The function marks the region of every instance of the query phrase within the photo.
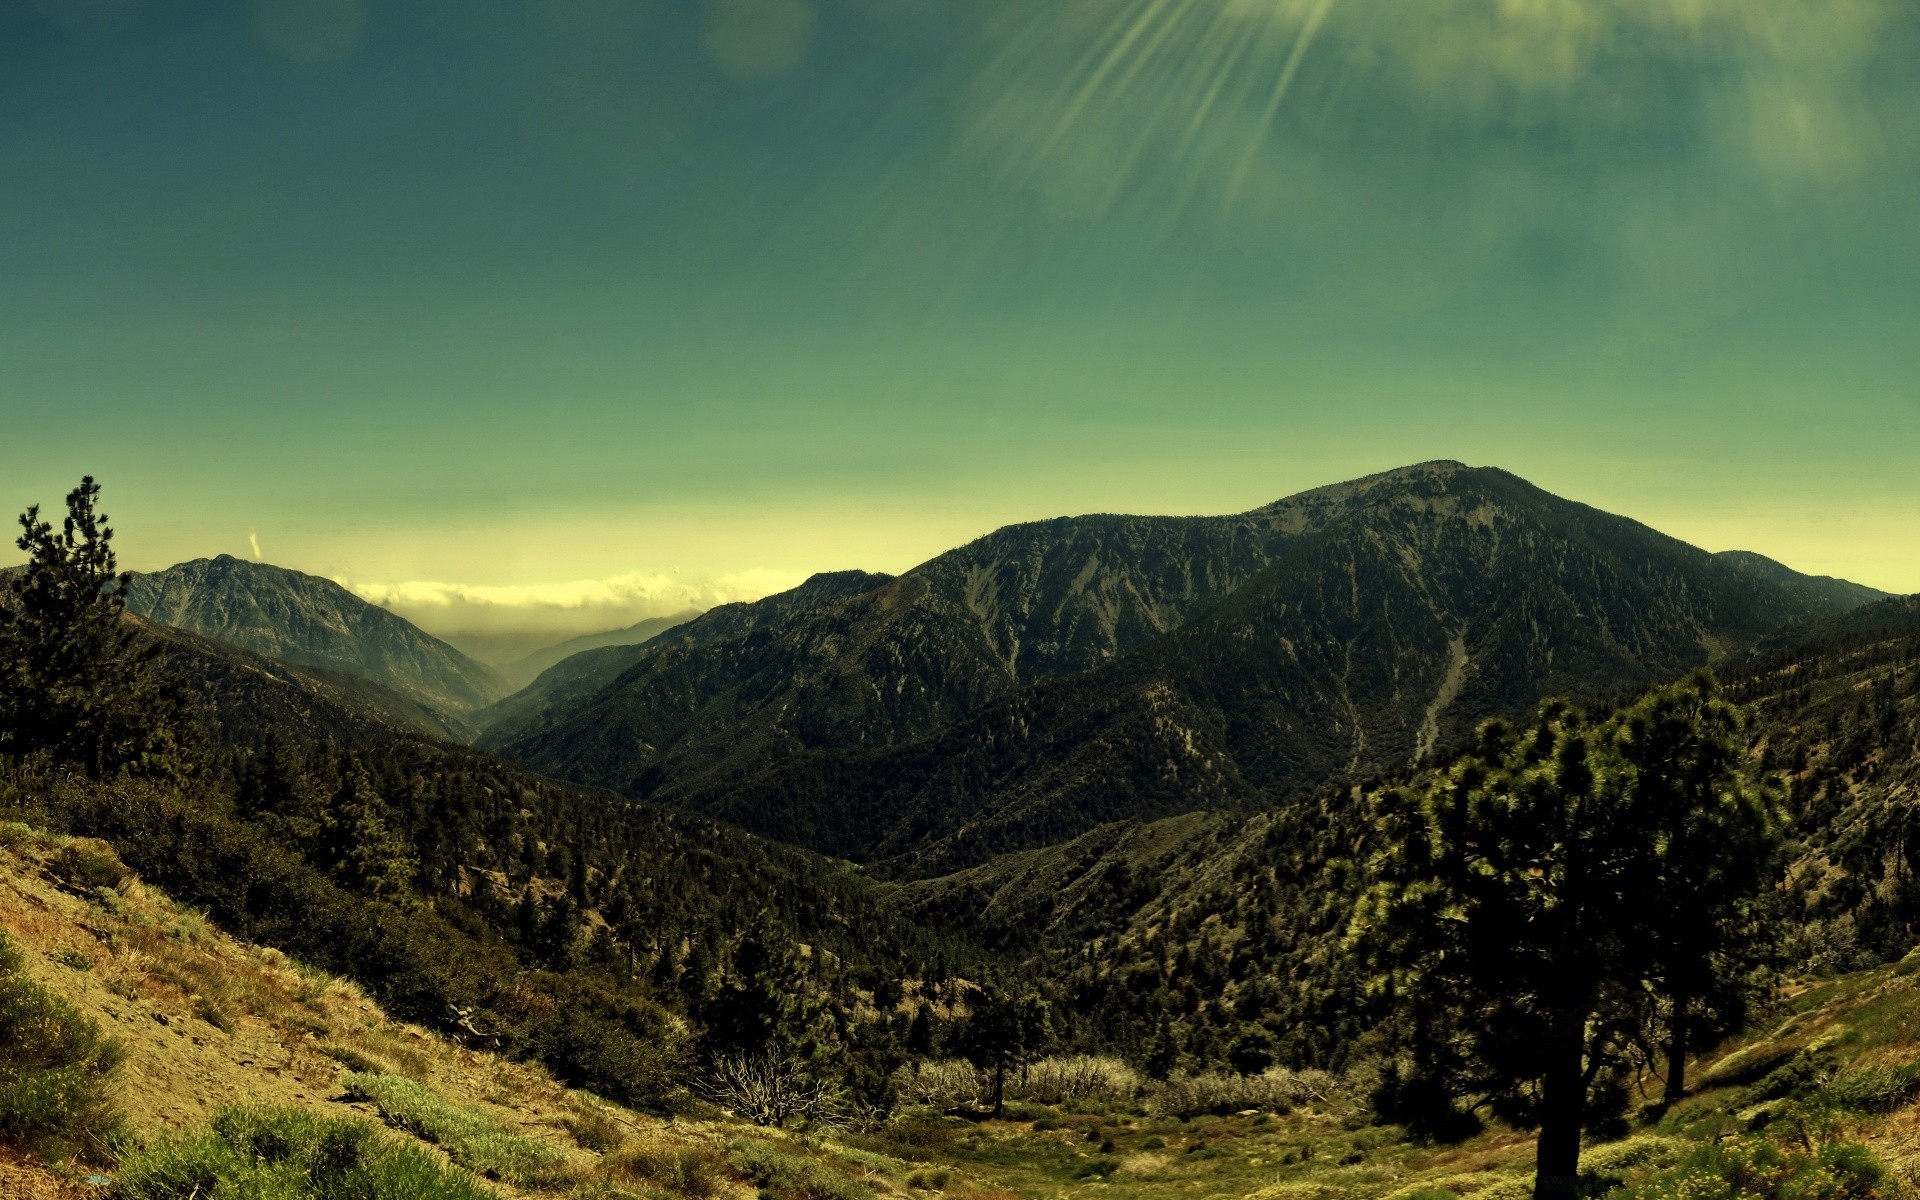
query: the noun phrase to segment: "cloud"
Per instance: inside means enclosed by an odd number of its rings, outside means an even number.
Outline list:
[[[621,627],[644,619],[728,603],[754,600],[798,585],[805,576],[787,571],[755,569],[696,580],[669,575],[634,572],[608,578],[525,585],[483,585],[436,581],[372,583],[338,580],[358,595],[436,631],[524,630],[591,631]]]
[[[262,558],[259,540],[255,529],[250,529],[248,533],[249,542],[253,558],[257,561]]]
[[[1690,145],[1701,153],[1724,151],[1762,173],[1831,173],[1873,158],[1861,108],[1848,102],[1871,60],[1898,56],[1888,30],[1915,24],[1903,0],[1330,0],[1081,0],[1052,6],[1005,0],[996,6],[959,123],[967,157],[987,161],[997,177],[1023,181],[1051,207],[1071,216],[1100,216],[1129,194],[1161,207],[1193,201],[1271,215],[1276,197],[1244,186],[1250,176],[1288,174],[1302,149],[1332,145],[1401,146],[1418,137],[1457,152],[1466,139],[1546,132],[1586,144]]]

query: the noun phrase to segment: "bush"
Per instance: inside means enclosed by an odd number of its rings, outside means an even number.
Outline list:
[[[873,1193],[852,1180],[817,1163],[783,1151],[770,1142],[757,1139],[744,1139],[729,1144],[727,1160],[743,1177],[766,1192],[771,1192],[788,1200],[873,1200]]]
[[[229,1109],[217,1115],[209,1131],[163,1143],[124,1162],[114,1200],[198,1200],[227,1196],[252,1200],[498,1200],[494,1195],[462,1171],[444,1166],[416,1146],[406,1144],[359,1121],[325,1118],[297,1109]]]
[[[1847,1144],[1830,1144],[1813,1153],[1794,1152],[1764,1138],[1748,1136],[1703,1146],[1677,1167],[1652,1176],[1613,1193],[1614,1200],[1877,1200],[1892,1193],[1886,1172],[1864,1147]]]
[[[1016,1079],[1009,1079],[1007,1097],[1047,1104],[1058,1104],[1075,1100],[1125,1101],[1133,1098],[1140,1086],[1140,1077],[1133,1069],[1117,1058],[1082,1056],[1044,1058],[1027,1066]]]
[[[615,1178],[650,1183],[690,1200],[709,1200],[720,1192],[726,1175],[726,1161],[716,1149],[703,1144],[669,1144],[649,1142],[630,1146],[608,1157],[602,1164],[602,1172]]]
[[[1181,1075],[1150,1085],[1146,1093],[1147,1108],[1154,1114],[1187,1117],[1206,1114],[1221,1115],[1252,1109],[1283,1113],[1302,1103],[1331,1100],[1337,1088],[1334,1077],[1322,1071],[1297,1071],[1276,1067],[1256,1076],[1221,1074]]]
[[[80,838],[72,840],[48,856],[45,864],[49,875],[63,888],[83,897],[89,897],[101,889],[120,891],[134,879],[134,873],[122,862],[109,844],[98,839]]]
[[[895,1092],[905,1103],[942,1108],[948,1108],[977,1100],[981,1090],[979,1074],[971,1064],[958,1059],[908,1063],[895,1070],[889,1078]]]
[[[103,1035],[96,1024],[26,976],[18,950],[0,933],[0,1141],[53,1160],[79,1155],[102,1158],[118,1121],[109,1090],[111,1076],[123,1056],[118,1044]]]
[[[577,1144],[583,1148],[601,1154],[609,1154],[621,1146],[626,1137],[618,1124],[601,1112],[591,1108],[582,1107],[563,1119],[562,1123]]]
[[[568,1182],[574,1174],[560,1150],[545,1142],[510,1132],[484,1114],[452,1104],[418,1082],[395,1075],[348,1074],[342,1082],[350,1096],[371,1101],[390,1124],[441,1146],[455,1162],[481,1174],[526,1187],[548,1187]]]
[[[1841,1107],[1867,1113],[1888,1113],[1907,1105],[1920,1091],[1920,1065],[1906,1065],[1898,1067],[1869,1067],[1838,1076],[1825,1090],[1825,1097]]]

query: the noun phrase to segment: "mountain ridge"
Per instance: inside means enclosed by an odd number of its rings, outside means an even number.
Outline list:
[[[128,610],[154,621],[299,665],[324,668],[365,678],[460,718],[503,696],[508,688],[493,671],[388,610],[367,602],[336,582],[290,569],[223,555],[180,563],[160,571],[134,574],[124,594]]]
[[[1668,677],[1843,603],[1817,590],[1785,588],[1632,520],[1549,494],[1511,473],[1440,460],[1315,489],[1230,517],[1148,518],[1102,515],[1011,525],[932,559],[877,589],[802,609],[748,638],[653,654],[575,710],[527,737],[490,735],[506,755],[544,772],[713,812],[764,834],[917,874],[1072,836],[1106,820],[1265,802],[1403,763],[1458,742],[1478,719],[1520,712],[1551,690],[1590,695]]]

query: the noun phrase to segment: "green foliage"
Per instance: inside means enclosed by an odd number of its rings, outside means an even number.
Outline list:
[[[1749,1136],[1710,1144],[1693,1153],[1681,1165],[1612,1192],[1612,1200],[1877,1200],[1894,1192],[1885,1170],[1864,1147],[1848,1144],[1826,1145],[1812,1152],[1787,1149],[1765,1138]]]
[[[1903,1107],[1920,1094],[1920,1064],[1907,1064],[1898,1067],[1878,1066],[1861,1068],[1844,1073],[1830,1082],[1824,1090],[1826,1098],[1843,1108],[1866,1113],[1887,1113]]]
[[[686,1200],[711,1200],[723,1190],[727,1172],[727,1159],[713,1147],[698,1143],[640,1143],[618,1150],[602,1162],[602,1172],[615,1178],[637,1180],[652,1184]]]
[[[971,1000],[972,1010],[959,1032],[955,1043],[965,1057],[992,1077],[992,1110],[997,1114],[1004,1110],[1006,1076],[1009,1070],[1029,1061],[1046,1045],[1049,1035],[1049,1005],[1034,989],[1011,987],[991,981],[977,991]]]
[[[1377,827],[1376,883],[1354,920],[1354,939],[1375,964],[1379,989],[1399,1002],[1412,1067],[1385,1101],[1445,1098],[1445,1088],[1425,1096],[1408,1082],[1460,1080],[1510,1122],[1538,1125],[1541,1194],[1572,1195],[1582,1125],[1620,1112],[1634,1052],[1657,1025],[1645,997],[1665,992],[1684,1029],[1690,1002],[1712,986],[1691,963],[1734,956],[1747,932],[1743,906],[1767,879],[1777,832],[1764,796],[1745,781],[1733,739],[1739,719],[1704,676],[1653,693],[1600,725],[1553,701],[1523,730],[1490,722],[1472,753],[1419,787],[1389,789],[1374,798]]]
[[[510,1132],[488,1115],[446,1101],[424,1084],[399,1076],[349,1073],[341,1081],[349,1096],[373,1102],[387,1123],[441,1146],[455,1162],[482,1175],[526,1187],[552,1187],[568,1181],[573,1175],[563,1154],[546,1142]]]
[[[88,476],[66,498],[67,512],[58,531],[40,517],[37,505],[19,517],[22,533],[15,544],[30,557],[23,576],[0,587],[0,755],[45,760],[103,778],[124,770],[170,775],[180,767],[167,696],[160,690],[132,629],[121,621],[127,577],[118,573],[107,517],[96,508],[100,487]]]
[[[497,1200],[493,1193],[464,1172],[440,1164],[427,1153],[359,1121],[325,1118],[297,1109],[228,1109],[219,1114],[208,1131],[162,1143],[130,1157],[123,1165],[114,1194],[116,1200],[382,1200]]]
[[[728,1144],[727,1161],[736,1171],[750,1182],[784,1200],[872,1200],[872,1193],[854,1181],[820,1163],[784,1151],[771,1142],[759,1139],[741,1139]]]
[[[96,1024],[26,976],[18,950],[0,933],[0,1142],[33,1151],[43,1157],[59,1160],[75,1154],[103,1158],[118,1123],[109,1083],[122,1055],[119,1045],[103,1035]]]

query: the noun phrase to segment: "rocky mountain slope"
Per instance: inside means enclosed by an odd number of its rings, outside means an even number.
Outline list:
[[[1282,1060],[1338,1065],[1364,1035],[1367,1019],[1352,1004],[1360,980],[1341,949],[1357,885],[1345,865],[1366,859],[1366,831],[1355,791],[1331,787],[1290,804],[1252,813],[1194,812],[1155,821],[1112,821],[1059,845],[1000,856],[983,864],[897,886],[894,901],[911,917],[1026,958],[1059,981],[1106,1044],[1141,1045],[1153,1032],[1154,1014],[1168,1013],[1193,1047],[1218,1046],[1242,1035],[1249,1016],[1263,1025]],[[1888,600],[1800,628],[1773,647],[1734,656],[1719,664],[1727,695],[1747,708],[1754,765],[1782,783],[1795,858],[1771,918],[1784,936],[1784,958],[1820,971],[1859,969],[1906,953],[1920,915],[1920,597]]]
[[[543,728],[493,726],[487,739],[512,758],[549,773],[707,810],[772,836],[921,875],[1064,839],[1110,820],[1273,801],[1400,766],[1448,746],[1485,716],[1522,710],[1547,693],[1589,695],[1672,676],[1790,623],[1840,612],[1849,598],[1694,548],[1632,521],[1557,498],[1507,473],[1443,461],[1308,492],[1242,515],[1213,518],[1087,517],[1008,527],[878,587],[801,609],[748,635],[661,648],[570,711],[554,705]]]
[[[467,714],[501,697],[510,689],[494,672],[389,611],[366,602],[334,582],[295,571],[221,555],[135,576],[126,596],[128,610],[146,618],[289,662],[357,675],[452,714]]]

